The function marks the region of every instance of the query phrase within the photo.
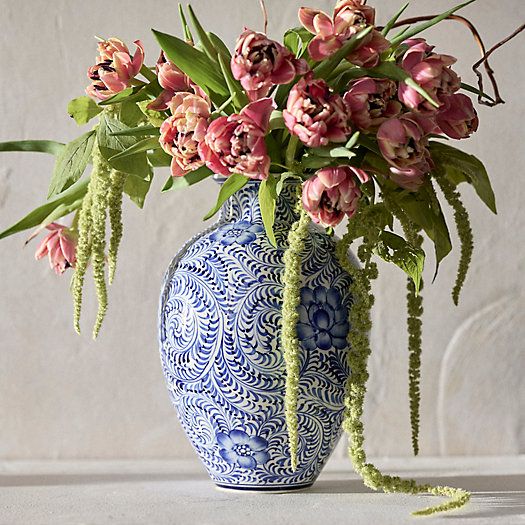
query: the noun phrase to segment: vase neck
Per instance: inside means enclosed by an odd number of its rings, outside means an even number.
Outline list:
[[[223,205],[220,212],[220,222],[234,222],[245,220],[252,222],[262,222],[260,206],[258,195],[260,186],[260,181],[250,181],[228,199]],[[277,199],[275,214],[275,225],[290,226],[298,217],[295,209],[297,196],[297,188],[298,184],[293,182],[285,182],[281,192]]]

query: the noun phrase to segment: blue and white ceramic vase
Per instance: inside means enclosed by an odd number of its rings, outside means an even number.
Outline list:
[[[275,230],[279,248],[271,245],[264,231],[258,200],[258,182],[250,182],[225,203],[218,222],[186,244],[175,257],[167,272],[160,303],[160,350],[163,369],[171,397],[184,430],[216,485],[225,488],[264,491],[280,491],[307,487],[314,482],[339,439],[343,414],[344,386],[348,373],[346,361],[348,324],[348,310],[351,304],[349,291],[350,277],[340,267],[335,254],[335,242],[319,227],[311,225],[303,256],[300,319],[298,330],[302,353],[298,415],[300,436],[297,471],[291,468],[284,412],[285,368],[280,341],[284,265],[283,260],[287,233],[295,220],[296,184],[286,184],[277,204]]]

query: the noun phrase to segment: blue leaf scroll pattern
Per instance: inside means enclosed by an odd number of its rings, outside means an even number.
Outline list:
[[[187,243],[174,259],[167,272],[161,297],[159,334],[162,365],[170,395],[183,428],[214,482],[223,487],[257,490],[283,490],[308,486],[315,480],[339,439],[344,408],[344,385],[348,375],[347,352],[348,313],[352,300],[349,290],[350,278],[340,267],[335,254],[335,241],[315,225],[311,225],[302,256],[302,288],[298,333],[301,343],[298,419],[299,425],[299,465],[295,471],[291,468],[284,411],[285,367],[279,338],[281,323],[283,260],[287,232],[295,219],[295,187],[286,183],[277,204],[274,228],[278,246],[272,246],[265,235],[257,196],[259,183],[249,182],[225,203],[218,222]]]

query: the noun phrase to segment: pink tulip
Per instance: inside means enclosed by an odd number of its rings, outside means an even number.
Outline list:
[[[57,275],[64,273],[67,268],[74,267],[76,262],[76,239],[66,227],[57,223],[52,223],[46,227],[51,232],[43,239],[35,253],[35,258],[38,260],[48,255],[50,265]]]
[[[450,66],[456,62],[455,58],[449,55],[437,54],[433,52],[434,47],[428,45],[424,39],[411,39],[404,43],[410,46],[403,56],[400,65],[410,74],[414,81],[422,87],[432,98],[436,103],[441,104],[442,97],[447,96],[457,91],[460,87],[460,79]],[[426,113],[435,112],[436,108],[422,97],[419,93],[405,83],[400,82],[398,92],[400,101],[411,110]]]
[[[118,39],[114,38],[98,43],[99,56],[97,57],[96,64],[88,69],[88,76],[92,82],[86,89],[86,93],[90,96],[100,100],[104,100],[120,92],[129,87],[133,78],[137,76],[144,62],[144,50],[140,39],[134,42],[137,47],[135,54],[132,58],[126,45]]]
[[[288,97],[287,106],[283,113],[285,123],[290,133],[297,136],[306,146],[313,147],[325,146],[330,142],[344,142],[351,132],[348,111],[341,96],[331,91],[327,83],[321,79],[313,79],[312,74],[308,74],[292,88]]]
[[[361,193],[358,182],[365,183],[370,179],[367,173],[360,169],[348,166],[322,168],[311,178],[303,183],[302,196],[302,204],[314,222],[319,223],[326,227],[335,227],[343,220],[344,216],[351,217],[356,213]]]
[[[361,67],[370,68],[377,66],[380,61],[380,55],[390,47],[390,42],[377,31],[373,30],[361,40],[357,48],[345,58],[353,64]]]
[[[385,79],[374,79],[369,77],[365,77],[351,83],[348,90],[343,97],[350,110],[352,123],[360,130],[367,130],[371,128],[375,128],[386,120],[399,114],[401,110],[401,104],[396,100],[397,88],[396,83],[391,80]]]
[[[319,61],[325,59],[342,47],[352,36],[361,30],[367,25],[374,25],[375,10],[367,6],[360,0],[342,0],[337,3],[332,18],[322,11],[304,7],[299,9],[299,18],[303,26],[310,32],[316,36],[309,42],[308,50],[312,60]]]
[[[467,138],[478,129],[479,122],[476,111],[470,98],[463,94],[456,93],[442,98],[443,104],[436,115],[436,120],[441,132],[454,139],[460,139]]]
[[[228,117],[222,116],[213,121],[209,126],[204,139],[199,145],[199,154],[213,172],[227,176],[233,173],[238,173],[253,179],[263,180],[268,178],[271,159],[267,153],[265,138],[268,127],[270,115],[274,107],[274,101],[269,98],[263,98],[244,107],[240,114],[233,114]]]
[[[163,89],[159,96],[148,105],[148,109],[159,111],[165,111],[168,107],[175,94],[181,92],[192,92],[204,98],[207,98],[205,92],[199,87],[193,83],[189,77],[170,61],[166,58],[164,52],[161,52],[159,59],[157,61],[156,68],[158,80],[160,85]]]
[[[267,96],[272,86],[289,83],[298,75],[304,75],[310,68],[305,60],[296,58],[286,47],[262,34],[246,29],[238,39],[231,62],[231,69],[235,78],[240,81],[241,85],[246,91],[250,100],[254,101]]]
[[[380,125],[377,134],[378,145],[383,156],[391,166],[390,171],[390,177],[400,186],[411,191],[417,191],[423,182],[425,176],[431,169],[431,158],[426,147],[428,143],[427,137],[428,133],[435,131],[435,122],[431,119],[423,118],[407,114],[397,118],[393,118]]]
[[[163,149],[173,157],[171,164],[171,174],[175,177],[183,176],[189,172],[195,170],[204,165],[204,161],[200,157],[198,149],[200,143],[204,140],[210,115],[210,105],[206,99],[191,93],[180,92],[175,95],[170,102],[171,116],[163,122],[160,128],[160,143]]]

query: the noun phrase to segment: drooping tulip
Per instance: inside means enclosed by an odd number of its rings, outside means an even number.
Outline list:
[[[206,99],[206,95],[201,88],[195,85],[188,76],[184,73],[174,64],[166,58],[163,51],[158,58],[156,66],[158,81],[163,90],[156,99],[151,102],[147,107],[152,110],[159,111],[165,111],[169,106],[170,102],[177,92],[192,92]]]
[[[457,60],[449,55],[437,54],[433,52],[434,47],[427,44],[424,39],[411,39],[403,43],[409,46],[400,62],[401,67],[409,73],[415,82],[425,90],[439,106],[442,102],[442,98],[456,92],[460,87],[460,79],[451,67]],[[398,92],[400,101],[412,111],[427,113],[435,112],[437,108],[428,101],[412,87],[400,81]]]
[[[210,115],[210,106],[207,100],[200,96],[192,93],[181,92],[174,95],[170,103],[171,116],[162,123],[160,130],[160,143],[163,149],[173,157],[171,164],[171,174],[175,177],[182,176],[204,165],[204,161],[200,157],[198,149],[200,143],[204,140]]]
[[[376,127],[386,120],[399,114],[401,110],[401,105],[397,98],[397,87],[394,81],[386,79],[374,79],[369,77],[365,77],[352,82],[343,97],[350,110],[352,123],[360,130],[368,130]]]
[[[356,212],[361,194],[358,181],[363,183],[369,180],[367,173],[360,169],[348,166],[340,166],[336,167],[328,167],[317,171],[315,175],[303,183],[302,196],[302,205],[314,222],[321,224],[326,227],[335,227],[342,221],[345,216],[352,217]]]
[[[332,18],[322,11],[304,7],[299,9],[299,18],[303,26],[310,32],[316,36],[309,42],[308,50],[311,58],[317,62],[330,56],[338,50],[354,35],[368,25],[373,25],[375,18],[375,10],[359,0],[342,0],[337,3]]]
[[[307,74],[292,89],[289,94],[286,108],[283,112],[285,123],[290,133],[297,136],[306,145],[310,147],[324,146],[331,142],[344,142],[351,132],[348,109],[340,95],[332,92],[326,82],[321,79],[314,79],[311,74]]]
[[[265,35],[246,29],[238,39],[231,62],[231,69],[235,78],[240,81],[250,100],[254,101],[267,96],[272,86],[291,82],[296,76],[305,74],[310,68],[304,59],[297,59],[292,52],[278,42],[270,39]]]
[[[67,268],[74,267],[76,262],[76,239],[72,233],[63,225],[56,223],[51,223],[46,228],[50,231],[41,242],[35,253],[35,259],[39,260],[47,255],[48,256],[50,265],[57,275],[63,274]]]
[[[216,173],[228,176],[234,173],[238,173],[253,179],[267,180],[271,161],[266,148],[265,137],[267,133],[270,115],[274,106],[273,100],[269,98],[263,98],[244,107],[239,114],[219,117],[209,125],[204,140],[199,145],[199,154],[209,168]]]
[[[436,122],[442,132],[451,138],[456,139],[468,138],[473,132],[477,131],[479,123],[476,111],[470,98],[463,94],[458,93],[442,98],[443,104],[436,115]]]
[[[118,39],[114,38],[109,39],[98,43],[99,56],[97,57],[96,64],[88,69],[88,76],[92,82],[86,89],[86,93],[90,96],[100,100],[104,100],[122,91],[131,85],[131,80],[137,76],[144,62],[144,51],[143,46],[140,40],[136,40],[134,43],[137,47],[135,54],[132,57],[126,45]]]
[[[407,114],[397,118],[389,119],[380,126],[377,133],[378,144],[383,156],[391,166],[390,171],[390,178],[400,186],[411,191],[417,191],[423,182],[425,176],[431,169],[431,159],[427,147],[428,142],[427,135],[434,130],[435,124],[432,119],[421,118]]]

